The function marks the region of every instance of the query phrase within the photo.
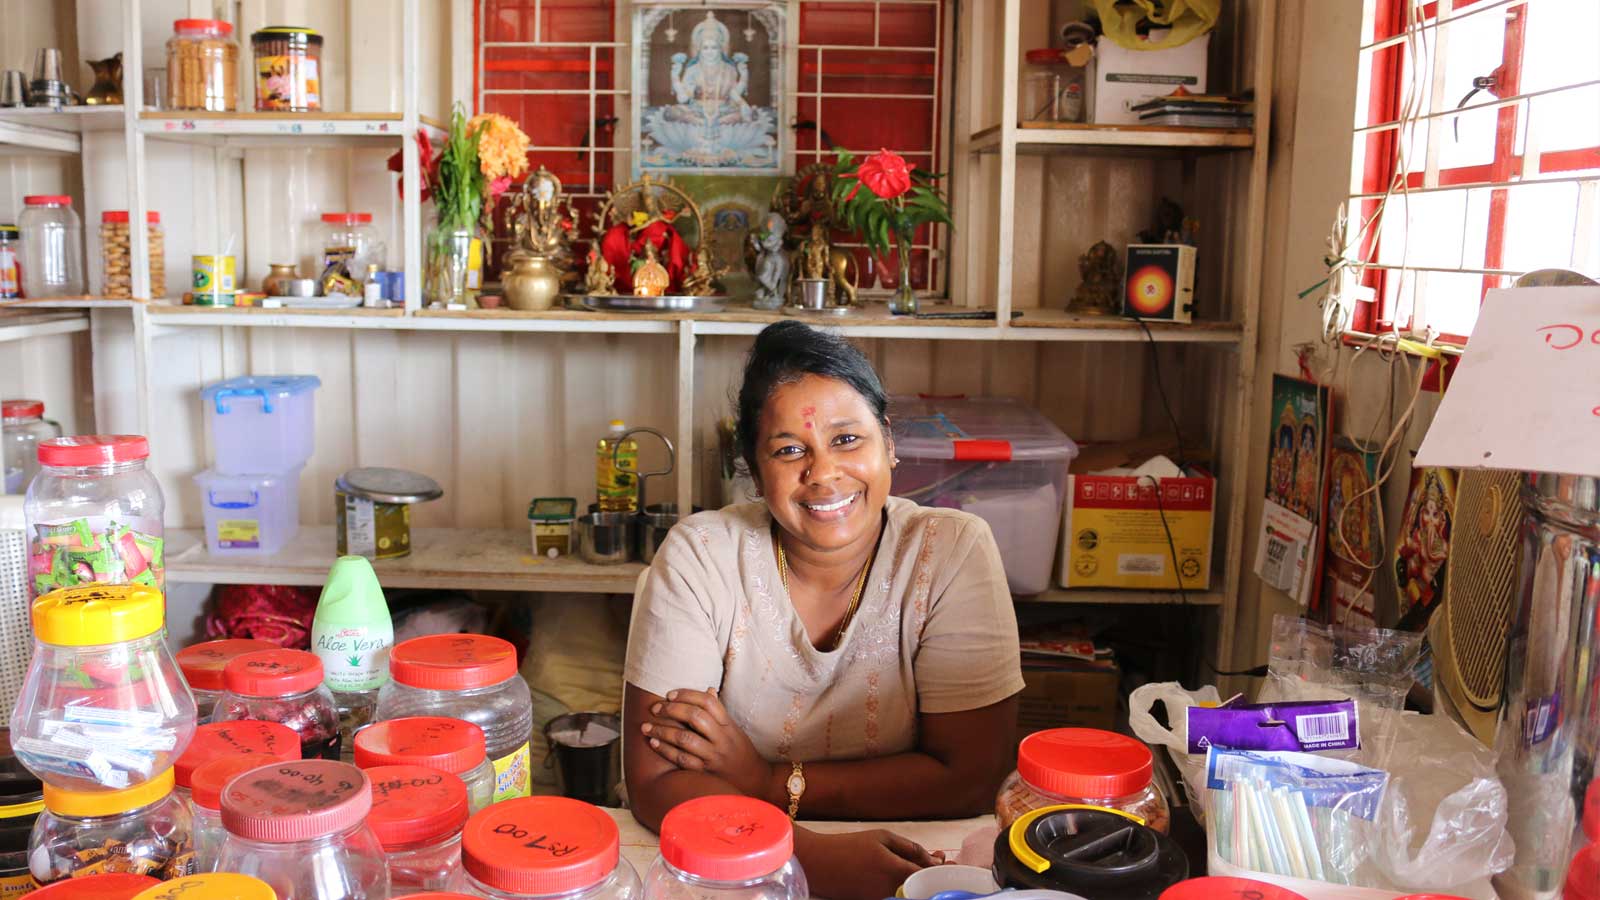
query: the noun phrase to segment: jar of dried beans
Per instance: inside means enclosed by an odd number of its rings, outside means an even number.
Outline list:
[[[301,27],[273,26],[251,34],[255,73],[255,109],[259,111],[321,111],[320,86],[320,53],[323,39],[317,31]]]
[[[236,111],[238,96],[237,74],[238,48],[233,36],[233,26],[225,21],[209,19],[179,19],[174,22],[174,35],[167,43],[167,108],[178,110]]]
[[[107,210],[102,213],[100,231],[103,256],[103,294],[108,297],[131,298],[131,279],[130,218],[128,210]],[[159,213],[152,211],[147,213],[147,237],[150,293],[152,297],[161,297],[165,294],[164,239]]]

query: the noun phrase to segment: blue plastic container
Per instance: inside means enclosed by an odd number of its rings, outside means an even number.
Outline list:
[[[241,376],[207,386],[202,390],[208,426],[214,449],[215,472],[228,475],[285,473],[307,464],[314,450],[314,390],[321,385],[318,377],[303,375],[280,376]]]
[[[214,555],[269,555],[277,553],[296,535],[299,527],[299,508],[298,495],[301,470],[297,467],[285,473],[260,475],[231,475],[208,470],[193,477],[200,488],[207,548]]]

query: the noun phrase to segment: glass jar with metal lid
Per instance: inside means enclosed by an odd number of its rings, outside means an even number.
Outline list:
[[[436,499],[443,495],[443,487],[426,475],[393,468],[370,467],[349,470],[336,480],[337,555],[358,555],[373,559],[387,559],[407,556],[411,551],[411,505]]]
[[[255,110],[260,111],[286,111],[301,112],[321,110],[320,75],[320,54],[324,38],[309,27],[273,26],[254,32],[251,37],[255,71]]]

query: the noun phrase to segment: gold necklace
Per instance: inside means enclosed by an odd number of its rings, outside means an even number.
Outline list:
[[[865,582],[876,553],[875,548],[862,569],[857,579],[851,601],[828,649],[836,650],[859,607],[864,591]],[[780,538],[774,533],[774,541],[777,546],[777,556],[780,578],[786,594],[789,592],[786,557]]]

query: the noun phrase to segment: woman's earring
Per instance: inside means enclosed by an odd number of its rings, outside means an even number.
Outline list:
[[[891,467],[897,466],[900,460],[897,456],[891,456]]]

